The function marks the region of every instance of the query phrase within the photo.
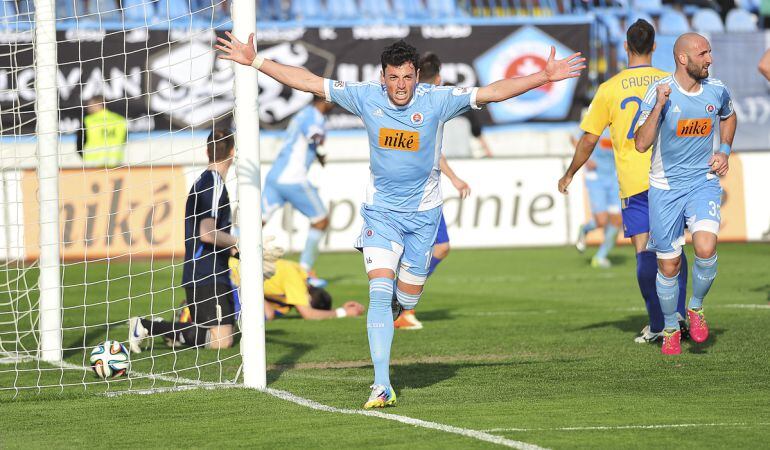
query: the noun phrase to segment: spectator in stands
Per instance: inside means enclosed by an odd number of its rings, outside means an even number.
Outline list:
[[[83,119],[82,125],[77,134],[77,151],[87,166],[96,166],[110,168],[123,164],[125,144],[127,139],[127,122],[126,118],[117,113],[111,111],[106,108],[104,96],[96,96],[88,100],[86,108],[87,113]]]
[[[768,49],[763,55],[759,62],[758,69],[763,76],[770,82],[770,49]]]

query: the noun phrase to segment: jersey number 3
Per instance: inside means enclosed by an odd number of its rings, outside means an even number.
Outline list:
[[[637,106],[637,110],[634,116],[630,127],[627,134],[627,139],[634,139],[634,134],[635,128],[641,114],[641,109],[642,99],[633,95],[632,97],[628,97],[623,100],[620,105],[621,109],[625,110],[628,103],[635,103]]]

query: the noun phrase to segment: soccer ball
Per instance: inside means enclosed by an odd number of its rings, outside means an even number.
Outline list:
[[[91,367],[96,375],[103,379],[118,377],[125,375],[128,370],[130,365],[128,352],[125,346],[117,341],[108,340],[99,344],[92,350],[90,358]]]

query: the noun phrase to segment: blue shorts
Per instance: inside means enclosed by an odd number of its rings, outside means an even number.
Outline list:
[[[594,179],[586,178],[586,185],[588,192],[591,210],[593,214],[607,212],[611,214],[617,214],[621,212],[618,183],[616,179],[611,179],[607,177],[602,177]]]
[[[360,250],[369,247],[374,247],[401,253],[401,268],[414,275],[423,277],[427,276],[432,253],[432,248],[436,238],[442,207],[437,207],[427,211],[409,212],[402,212],[384,209],[369,205],[362,205],[360,213],[364,221],[361,233],[356,242],[355,247]]]
[[[449,239],[446,222],[442,211],[440,217],[439,226],[434,245],[439,244],[448,243]]]
[[[648,191],[644,191],[627,198],[621,199],[621,210],[624,233],[624,237],[629,238],[633,236],[645,233],[649,233],[650,229],[648,198]]]
[[[667,259],[674,258],[680,255],[685,241],[684,229],[686,224],[691,233],[707,231],[718,235],[721,219],[720,215],[722,190],[718,179],[711,179],[691,189],[664,190],[651,187],[649,192],[650,202],[650,237],[647,248],[651,251],[655,251],[660,259]]]
[[[327,211],[318,193],[318,190],[308,182],[292,184],[286,184],[266,182],[262,194],[262,201],[263,217],[265,222],[271,217],[273,213],[287,202],[297,209],[313,223],[317,222],[327,216]]]

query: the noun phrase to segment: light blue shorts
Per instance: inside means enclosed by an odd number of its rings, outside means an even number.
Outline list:
[[[318,193],[318,190],[308,182],[293,184],[289,184],[273,183],[268,181],[265,184],[262,194],[262,204],[264,221],[269,220],[273,213],[287,202],[297,209],[313,223],[317,222],[327,216],[327,211]]]
[[[621,210],[621,204],[619,194],[619,187],[616,179],[604,176],[593,179],[586,178],[586,187],[588,191],[590,206],[593,214],[607,212],[611,214],[620,214]]]
[[[384,209],[369,205],[362,205],[360,213],[364,221],[361,233],[356,242],[355,247],[360,250],[372,247],[388,250],[398,253],[402,251],[401,259],[401,268],[413,275],[421,277],[427,276],[432,253],[432,248],[437,235],[442,208],[440,206],[427,211],[411,212],[402,212]]]
[[[681,253],[685,240],[684,228],[686,224],[690,232],[707,231],[718,235],[721,221],[720,213],[722,192],[718,179],[711,179],[690,189],[664,190],[651,187],[649,191],[650,231],[650,237],[647,248],[657,253],[659,259],[669,259],[678,257]]]

